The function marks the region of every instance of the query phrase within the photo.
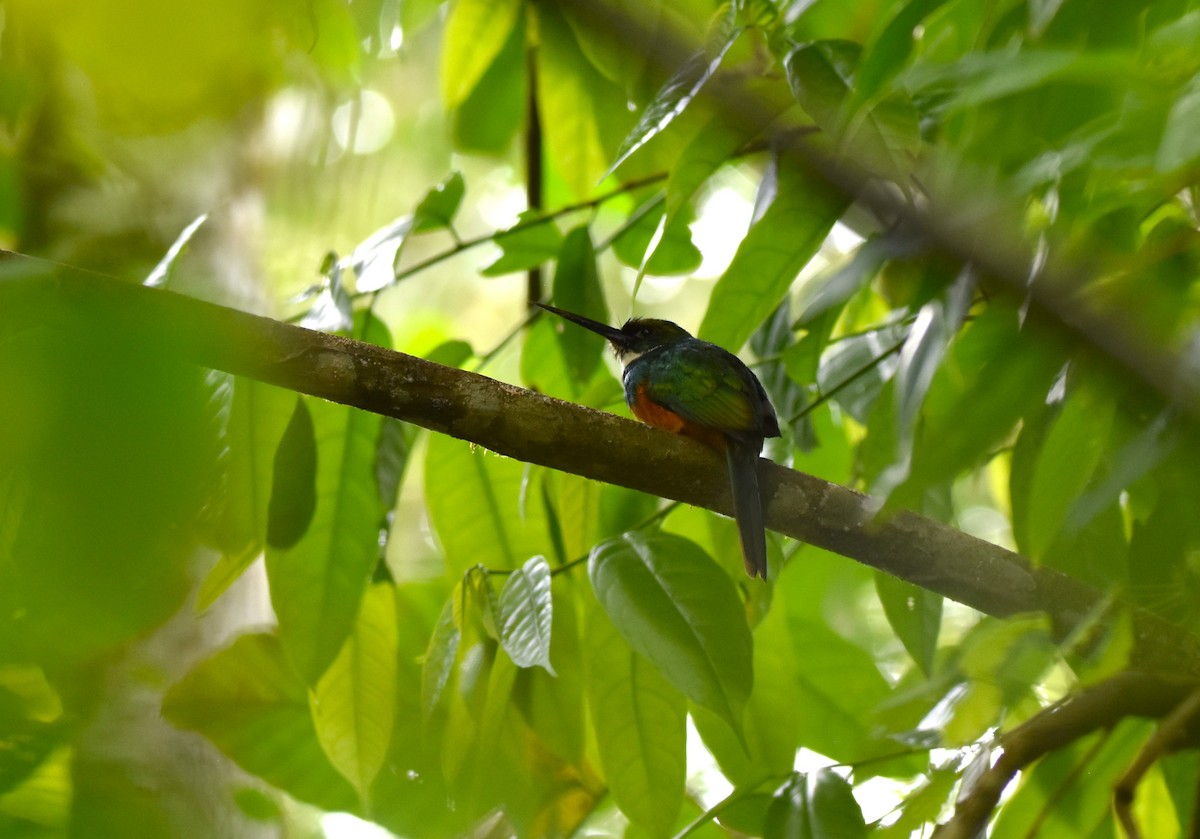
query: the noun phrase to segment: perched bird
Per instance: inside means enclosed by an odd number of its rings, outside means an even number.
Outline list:
[[[776,414],[761,383],[739,358],[717,345],[697,339],[670,320],[632,318],[619,329],[552,306],[540,304],[542,308],[597,333],[609,341],[623,367],[624,396],[633,414],[645,423],[694,438],[726,454],[735,513],[747,575],[767,578],[765,529],[758,479],[758,458],[765,438],[781,436]]]

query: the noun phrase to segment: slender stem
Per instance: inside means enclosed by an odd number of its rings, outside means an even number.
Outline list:
[[[540,213],[543,209],[543,145],[541,119],[538,103],[538,78],[535,46],[529,46],[526,55],[528,93],[527,98],[525,142],[524,146],[526,177],[526,202],[528,210]],[[530,307],[543,299],[542,267],[538,265],[528,269],[526,300]]]

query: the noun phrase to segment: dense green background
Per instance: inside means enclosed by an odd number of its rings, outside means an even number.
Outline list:
[[[604,8],[663,47],[637,52],[578,4],[511,0],[160,3],[149,0],[21,0],[0,6],[0,245],[24,255],[0,261],[1,280],[85,269],[295,320],[623,414],[617,372],[594,337],[526,316],[531,295],[609,321],[635,313],[666,316],[754,361],[785,426],[770,458],[987,538],[1190,628],[1195,624],[1200,549],[1194,397],[1200,153],[1200,5],[1185,1],[1019,0],[614,1]],[[16,837],[311,836],[336,827],[322,812],[349,811],[403,836],[676,834],[835,837],[929,835],[1003,733],[1065,696],[1130,665],[1131,634],[1121,612],[1063,639],[1038,615],[988,617],[824,551],[772,537],[770,584],[744,578],[733,524],[716,515],[515,461],[381,417],[169,361],[92,323],[65,330],[34,320],[5,327],[0,352],[0,835]],[[1000,808],[992,837],[1117,837],[1110,788],[1148,737],[1149,723],[1128,721],[1048,755]],[[1147,836],[1186,836],[1198,777],[1194,753],[1157,762],[1139,788],[1136,813]],[[855,204],[793,151],[797,142],[890,188],[897,204],[939,207],[936,242],[905,218]]]

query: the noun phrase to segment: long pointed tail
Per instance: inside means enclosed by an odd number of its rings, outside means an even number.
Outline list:
[[[767,578],[767,564],[766,541],[763,512],[758,479],[759,448],[732,440],[725,448],[730,476],[735,518],[738,526],[746,573],[751,577]]]

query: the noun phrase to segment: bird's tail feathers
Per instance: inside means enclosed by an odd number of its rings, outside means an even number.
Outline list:
[[[726,447],[735,517],[738,526],[746,573],[751,577],[767,578],[767,556],[764,517],[758,479],[759,448],[736,441],[731,441]]]

